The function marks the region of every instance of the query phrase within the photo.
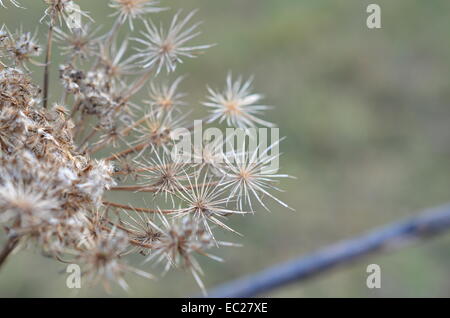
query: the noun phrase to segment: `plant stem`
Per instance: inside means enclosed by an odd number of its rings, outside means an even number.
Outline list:
[[[103,204],[107,206],[119,208],[128,210],[132,210],[136,212],[151,213],[160,213],[167,214],[175,212],[177,210],[168,210],[152,209],[133,207],[134,206],[120,204],[107,201],[103,201]]]
[[[148,142],[144,142],[146,143],[142,143],[135,146],[127,149],[123,151],[112,155],[104,159],[107,161],[116,160],[126,156],[127,155],[141,150],[150,145],[149,144]]]
[[[9,238],[2,250],[0,252],[0,268],[3,266],[8,257],[12,252],[17,245],[19,241],[19,238],[17,237],[13,237]]]
[[[113,191],[123,191],[142,192],[157,192],[158,190],[158,188],[150,186],[141,186],[137,185],[139,186],[120,186],[112,187],[108,190]]]
[[[214,289],[209,293],[209,297],[226,298],[239,298],[252,297],[266,293],[280,287],[296,282],[304,281],[312,277],[317,276],[340,265],[349,264],[362,259],[370,254],[402,248],[421,239],[427,239],[446,232],[450,229],[450,204],[448,204],[423,211],[421,214],[396,223],[392,223],[368,233],[333,244],[307,255],[274,266],[255,274],[247,276],[225,284]]]
[[[92,138],[96,135],[99,130],[97,127],[94,127],[92,130],[84,139],[80,144],[77,149],[77,151],[81,151],[85,144]]]
[[[51,56],[52,52],[53,34],[54,15],[52,13],[52,18],[50,22],[48,33],[46,52],[45,63],[44,75],[43,92],[43,107],[47,109],[48,103],[49,82],[50,72]]]
[[[116,186],[111,188],[110,190],[113,191],[126,191],[145,192],[158,192],[159,190],[158,186],[157,185],[153,185],[145,186],[138,185],[136,186]],[[181,190],[184,189],[188,190],[197,189],[204,187],[214,186],[218,184],[218,182],[211,182],[209,183],[201,183],[196,185],[192,185],[184,186],[180,185],[178,188]]]
[[[145,83],[150,77],[152,73],[150,72],[152,71],[148,71],[142,75],[139,79],[135,81],[131,88],[129,89],[128,93],[125,94],[123,100],[126,101],[139,91],[145,84]]]

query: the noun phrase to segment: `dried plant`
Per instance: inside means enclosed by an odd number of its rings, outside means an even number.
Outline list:
[[[288,176],[268,171],[262,172],[261,168],[278,155],[267,155],[278,141],[263,151],[232,148],[228,151],[222,151],[229,140],[216,141],[208,147],[192,147],[194,162],[188,162],[175,152],[177,141],[182,137],[191,136],[195,126],[186,124],[188,104],[179,90],[183,77],[178,77],[172,82],[157,82],[160,72],[172,73],[183,60],[195,57],[211,46],[191,44],[198,35],[198,24],[189,24],[195,12],[184,15],[180,12],[176,13],[168,28],[156,27],[152,20],[157,12],[163,11],[154,0],[110,0],[110,6],[113,10],[114,26],[104,35],[89,22],[81,28],[71,28],[67,20],[70,12],[89,17],[70,0],[45,0],[43,23],[48,25],[47,43],[43,48],[37,43],[35,34],[19,30],[13,33],[4,25],[0,31],[0,222],[6,232],[8,240],[0,255],[0,267],[12,251],[34,246],[58,261],[79,264],[90,282],[102,282],[107,289],[112,281],[127,289],[124,276],[127,271],[151,278],[147,272],[127,265],[124,256],[134,253],[145,255],[145,262],[164,263],[165,272],[174,267],[188,269],[202,288],[200,265],[194,256],[199,255],[221,260],[208,252],[214,247],[237,245],[220,241],[215,237],[219,229],[238,233],[225,224],[228,216],[252,213],[256,202],[267,209],[264,198],[273,199],[284,207],[288,206],[268,191],[278,190],[274,180]],[[263,96],[251,93],[251,81],[233,80],[229,74],[223,93],[210,89],[205,104],[212,112],[202,120],[209,123],[225,121],[228,125],[248,129],[259,125],[269,127],[274,125],[259,118],[267,106],[257,104]],[[63,95],[53,102],[48,98],[53,41],[59,46],[59,53],[67,60],[59,67],[59,83]],[[141,192],[145,207],[109,199],[115,191]],[[142,23],[144,32],[118,45],[119,30],[134,28]],[[30,62],[44,69],[43,90],[34,82],[28,67]],[[148,97],[141,101],[134,100],[136,93],[148,86]],[[19,1],[9,0],[10,4],[20,7]],[[43,51],[45,55],[43,63],[38,60]],[[0,1],[4,7],[9,1]]]

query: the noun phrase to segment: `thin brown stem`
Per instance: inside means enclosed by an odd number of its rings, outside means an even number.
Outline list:
[[[81,151],[85,144],[92,138],[96,135],[99,130],[96,126],[84,139],[80,144],[77,150],[80,151]]]
[[[8,257],[13,251],[17,245],[19,241],[19,238],[17,237],[12,237],[10,238],[9,238],[2,250],[0,252],[0,268],[3,266],[6,261]]]
[[[119,229],[126,232],[128,234],[134,234],[134,232],[124,226],[121,225],[113,222],[114,221],[109,220],[105,221],[110,225]],[[104,228],[109,230],[109,228],[106,227]]]
[[[118,135],[119,136],[127,136],[131,130],[139,125],[146,120],[148,116],[144,116],[144,117],[138,120],[128,127],[123,129]],[[102,149],[109,144],[109,140],[108,139],[97,145],[87,149],[87,153],[88,153],[91,155],[98,151]]]
[[[119,208],[121,209],[132,210],[136,212],[151,213],[156,213],[169,214],[174,212],[177,210],[164,210],[156,209],[140,208],[129,205],[120,204],[107,201],[103,201],[103,204],[107,206]]]
[[[149,192],[153,192],[153,193],[158,191],[158,188],[150,186],[115,186],[117,187],[112,187],[108,190],[115,191],[130,191]]]
[[[120,170],[113,173],[113,175],[128,175],[132,173],[137,173],[150,171],[154,171],[165,168],[163,167],[165,166],[149,166],[149,167],[134,169],[136,168],[133,168],[129,170]]]
[[[144,122],[148,119],[148,115],[147,115],[136,121],[132,124],[126,128],[123,129],[120,133],[121,136],[127,136],[131,130],[138,126]]]
[[[89,153],[87,154],[92,155],[104,148],[106,146],[110,144],[111,140],[115,141],[113,140],[115,139],[105,139],[105,140],[94,146],[90,147],[86,149],[86,153]]]
[[[125,94],[123,100],[126,101],[139,91],[144,85],[145,83],[150,77],[152,73],[149,71],[144,74],[137,80],[134,82],[133,86],[129,89],[128,93]]]
[[[116,153],[105,159],[107,161],[116,160],[126,156],[131,153],[133,153],[139,151],[140,151],[148,146],[150,144],[147,142],[143,143],[142,143],[135,146],[122,151],[118,153]]]
[[[54,31],[53,26],[54,22],[53,13],[52,14],[52,18],[50,22],[49,27],[47,41],[46,53],[45,62],[44,74],[43,93],[43,108],[47,108],[48,104],[49,82],[50,72],[50,68],[52,51],[53,35]]]
[[[150,244],[142,243],[138,241],[133,239],[129,239],[129,242],[133,245],[138,246],[144,248],[150,249],[154,249],[155,247],[155,246]]]
[[[85,114],[81,114],[80,119],[75,123],[74,134],[73,132],[74,137],[72,138],[76,139],[80,136],[81,132],[84,128],[86,123],[86,116],[83,115]]]
[[[149,249],[153,249],[154,247],[154,245],[143,243],[131,238],[130,237],[129,242],[130,244],[136,246]],[[133,232],[126,228],[118,224],[116,224],[110,221],[107,222],[112,226],[116,227],[129,234],[133,234]],[[105,226],[101,226],[103,230],[110,232],[111,232],[111,229],[109,227]]]
[[[78,100],[72,110],[71,115],[70,113],[70,118],[72,118],[73,119],[78,111],[81,105],[81,100]]]
[[[161,189],[154,185],[146,186],[140,186],[136,185],[138,186],[119,186],[110,188],[111,191],[123,191],[144,192],[150,192],[154,193],[160,191],[160,190]],[[195,185],[184,186],[180,185],[178,189],[185,189],[190,190],[196,188],[196,189],[204,187],[214,186],[218,184],[218,182],[212,182],[208,183],[203,183]]]

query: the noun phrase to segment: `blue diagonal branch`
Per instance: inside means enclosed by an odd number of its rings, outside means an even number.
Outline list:
[[[367,234],[340,242],[324,248],[310,254],[272,267],[255,274],[224,284],[208,292],[209,297],[250,297],[262,294],[282,286],[310,278],[337,266],[358,260],[372,253],[399,248],[418,239],[427,238],[443,232],[450,229],[450,204],[426,210],[414,217],[376,229]]]

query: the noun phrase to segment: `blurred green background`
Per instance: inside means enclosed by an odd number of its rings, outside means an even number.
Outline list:
[[[282,144],[282,171],[298,177],[281,183],[286,192],[279,197],[297,210],[293,213],[272,204],[272,214],[261,209],[255,216],[234,218],[230,223],[246,236],[242,239],[228,234],[226,240],[244,242],[243,248],[223,248],[216,253],[225,258],[224,264],[202,259],[206,275],[203,281],[210,287],[314,250],[325,245],[362,233],[372,228],[411,215],[424,208],[450,201],[450,89],[449,85],[450,55],[450,2],[446,0],[423,1],[419,0],[345,0],[215,0],[162,0],[162,6],[170,6],[173,10],[152,17],[155,21],[169,19],[177,8],[200,8],[195,19],[204,21],[197,43],[218,43],[199,59],[190,60],[177,69],[177,73],[188,75],[181,88],[189,93],[188,100],[199,113],[204,111],[198,102],[204,99],[206,84],[221,88],[228,71],[246,76],[255,75],[254,89],[265,94],[267,103],[277,107],[265,116],[281,128],[281,134],[288,137]],[[284,288],[265,296],[306,297],[352,297],[450,296],[450,234],[388,255],[377,255],[306,282]],[[129,294],[116,287],[110,296],[100,287],[83,288],[77,293],[65,287],[65,266],[41,256],[31,249],[13,256],[0,273],[0,297],[53,297],[101,296],[138,297],[188,296],[198,293],[198,288],[190,275],[183,272],[173,272],[157,281],[148,281],[130,275],[127,280],[132,287]],[[13,29],[21,25],[32,31],[37,25],[44,36],[45,28],[39,21],[43,12],[42,1],[20,0],[27,10],[0,7],[0,21]],[[78,0],[79,5],[107,30],[112,25],[106,0]],[[366,26],[366,6],[374,2],[382,7],[382,30],[369,30]],[[382,272],[382,287],[376,291],[366,288],[366,266],[372,263],[380,264]],[[58,96],[60,89],[54,84],[52,94]]]

